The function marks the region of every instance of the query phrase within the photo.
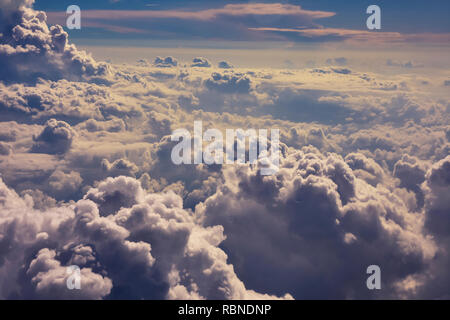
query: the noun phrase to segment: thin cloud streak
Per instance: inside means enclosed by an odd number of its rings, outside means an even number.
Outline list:
[[[285,4],[280,4],[276,3],[272,4],[255,3],[253,4],[230,4],[218,9],[209,9],[197,11],[177,10],[89,10],[83,11],[83,17],[91,19],[125,20],[138,18],[174,18],[205,21],[215,19],[222,15],[227,16],[269,15],[296,16],[310,17],[312,19],[328,18],[334,16],[335,12],[304,10],[300,6]],[[48,17],[58,17],[65,16],[65,12],[48,12]]]
[[[333,28],[305,29],[273,28],[250,28],[251,31],[272,32],[279,34],[297,34],[300,36],[316,40],[325,39],[329,40],[333,37],[337,40],[361,41],[365,42],[369,41],[382,42],[418,42],[441,43],[446,43],[450,42],[450,33],[428,33],[404,34],[397,32],[374,32],[362,30],[357,30]]]

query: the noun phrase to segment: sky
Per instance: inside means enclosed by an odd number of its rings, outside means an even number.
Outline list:
[[[378,1],[374,3],[367,1],[281,1],[277,2],[263,1],[163,1],[106,1],[79,1],[75,3],[68,1],[36,1],[36,8],[48,11],[49,21],[62,22],[65,18],[65,9],[72,4],[77,4],[83,12],[84,24],[88,30],[68,32],[74,37],[101,39],[106,38],[117,38],[196,40],[240,40],[263,41],[269,39],[280,41],[307,42],[341,41],[353,37],[344,30],[366,30],[366,8],[372,4],[378,4],[382,10],[382,29],[378,33],[395,32],[407,35],[428,33],[446,35],[448,36],[436,42],[448,41],[450,26],[448,19],[450,4],[446,1],[437,0],[427,1]],[[303,36],[295,32],[288,31],[296,28],[313,29],[340,29],[342,33],[330,35]],[[262,28],[272,28],[272,31],[263,31]],[[424,41],[425,39],[413,40]]]
[[[299,6],[307,10],[328,11],[336,15],[322,21],[325,27],[333,27],[355,29],[363,29],[365,25],[364,14],[367,7],[372,4],[378,4],[383,9],[383,28],[387,31],[395,31],[408,33],[419,32],[450,32],[450,25],[448,19],[448,15],[450,8],[448,1],[438,0],[427,1],[423,0],[375,1],[362,1],[358,0],[342,1],[323,0],[319,1],[308,0],[290,1],[244,1],[240,0],[222,1],[181,1],[177,0],[165,1],[143,1],[139,0],[123,1],[98,0],[94,1],[62,1],[38,0],[35,5],[37,9],[49,11],[63,11],[71,4],[79,5],[82,10],[147,10],[158,11],[171,10],[198,11],[215,8],[224,8],[227,4],[278,3]]]
[[[276,2],[208,1],[80,1],[82,30],[67,30],[65,8],[74,1],[0,0],[0,299],[432,299],[450,299],[450,63],[448,1],[280,1]],[[261,156],[255,164],[217,163],[177,164],[172,157],[178,145],[173,132],[192,132],[200,120],[205,131],[211,128],[225,136],[228,129],[267,132],[268,157]],[[366,29],[366,6],[377,3],[381,9],[381,30]],[[381,269],[381,290],[367,287],[367,269],[374,264]],[[80,289],[67,286],[69,266],[79,269]],[[206,134],[199,146],[225,148],[215,136],[211,143]],[[250,153],[250,145],[237,140],[230,147],[242,146]],[[183,155],[194,156],[187,146]],[[272,169],[268,176],[261,169]]]
[[[382,11],[382,30],[368,31],[366,25],[366,8],[373,3],[362,1],[260,1],[160,1],[81,1],[77,3],[82,11],[82,30],[65,29],[76,44],[92,53],[99,59],[117,62],[127,62],[159,54],[159,48],[171,48],[172,55],[182,59],[193,59],[197,53],[208,54],[216,63],[224,58],[223,51],[228,49],[227,57],[236,65],[260,67],[266,65],[279,68],[287,64],[305,66],[317,56],[327,55],[324,51],[340,55],[352,55],[355,50],[362,53],[356,55],[355,63],[362,54],[366,57],[360,62],[372,70],[381,64],[372,58],[373,54],[386,61],[391,56],[409,55],[408,59],[425,60],[437,67],[442,57],[450,41],[450,26],[447,17],[450,8],[447,1],[377,1]],[[47,11],[49,22],[64,25],[67,15],[64,10],[73,2],[36,1],[35,7]],[[273,55],[286,57],[282,61],[271,59]],[[413,45],[413,50],[407,49]]]

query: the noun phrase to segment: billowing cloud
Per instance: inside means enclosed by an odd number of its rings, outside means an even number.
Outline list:
[[[57,154],[61,154],[67,152],[70,148],[72,144],[75,135],[74,131],[69,124],[63,121],[59,121],[52,119],[47,122],[45,127],[39,136],[35,137],[34,140],[35,142],[32,148],[32,152],[41,153]]]
[[[26,272],[26,275],[31,278],[31,282],[35,289],[35,297],[50,299],[100,299],[110,293],[112,286],[111,280],[93,272],[90,268],[83,268],[80,273],[80,286],[83,290],[72,292],[67,289],[67,267],[62,267],[60,261],[55,259],[56,255],[56,251],[45,248],[39,251],[36,256],[31,262],[29,268]]]
[[[191,67],[202,67],[207,68],[211,67],[211,65],[209,61],[205,58],[201,57],[195,57],[192,62]]]
[[[12,148],[11,145],[8,144],[3,142],[0,142],[0,155],[8,155],[12,152]]]
[[[386,277],[383,281],[385,297],[397,296],[394,285],[409,276],[424,271],[436,252],[436,244],[424,235],[423,220],[417,219],[415,213],[410,213],[401,198],[384,188],[374,188],[356,176],[343,159],[335,155],[324,156],[312,148],[305,148],[289,155],[283,162],[279,173],[271,177],[260,177],[256,171],[245,168],[226,171],[224,184],[215,194],[197,206],[196,211],[203,218],[206,225],[220,224],[224,226],[226,238],[223,245],[238,273],[252,289],[277,293],[287,289],[296,298],[352,298],[373,297],[362,279],[366,267],[371,264],[378,264]]]
[[[178,61],[175,58],[171,57],[162,58],[160,57],[156,57],[153,64],[156,67],[175,67],[178,65]]]
[[[41,11],[35,11],[30,8],[34,0],[13,2],[5,0],[0,3],[2,22],[0,26],[1,30],[0,45],[0,80],[11,82],[23,81],[28,82],[34,82],[39,78],[56,80],[63,78],[80,79],[85,76],[105,75],[108,71],[107,64],[99,64],[83,51],[78,51],[75,46],[68,43],[68,35],[60,25],[48,27],[46,21],[46,14]]]
[[[205,86],[209,89],[218,91],[222,93],[249,93],[251,87],[251,83],[249,78],[244,75],[224,74],[217,73],[213,73],[210,79],[205,80]]]
[[[73,205],[39,211],[31,208],[32,202],[28,197],[21,198],[0,181],[1,201],[0,230],[5,232],[1,241],[2,255],[0,274],[10,276],[1,278],[0,293],[3,298],[44,298],[81,299],[120,298],[223,299],[251,299],[272,298],[247,289],[235,274],[232,266],[227,263],[227,255],[217,246],[224,240],[222,227],[216,226],[206,228],[196,223],[191,213],[183,209],[181,198],[173,193],[159,194],[145,194],[139,182],[131,178],[120,177],[115,179],[109,178],[87,194],[84,199]],[[67,290],[67,267],[75,264],[80,267],[81,290]]]

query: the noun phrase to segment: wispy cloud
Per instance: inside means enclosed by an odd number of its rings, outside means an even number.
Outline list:
[[[269,27],[290,27],[294,26],[319,27],[313,20],[332,17],[335,12],[306,10],[296,5],[273,3],[254,3],[252,4],[230,4],[220,8],[200,10],[196,11],[180,9],[176,10],[87,10],[82,12],[82,22],[84,27],[102,28],[111,32],[128,33],[137,33],[158,34],[174,38],[188,35],[191,38],[211,38],[242,39],[251,40],[258,39],[261,35],[254,32],[248,28]],[[65,25],[66,12],[48,12],[49,23]]]
[[[242,40],[250,41],[267,40],[302,42],[334,42],[338,41],[359,43],[359,42],[390,43],[405,42],[450,43],[450,33],[418,33],[408,34],[392,31],[377,31],[359,30],[344,28],[331,28],[318,24],[316,20],[321,19],[325,22],[337,13],[329,11],[307,10],[297,5],[274,3],[251,3],[247,4],[228,4],[221,8],[201,9],[196,11],[184,9],[164,10],[87,10],[82,12],[82,27],[101,29],[108,33],[129,35],[139,37],[144,35],[151,38],[162,39],[193,39]],[[49,22],[65,25],[66,12],[48,12]]]
[[[284,16],[293,16],[313,19],[326,18],[334,16],[335,12],[306,10],[296,5],[273,3],[274,4],[264,3],[255,3],[251,4],[231,4],[227,5],[222,8],[201,10],[197,11],[183,10],[89,10],[83,12],[83,16],[88,19],[127,20],[125,19],[135,18],[139,19],[144,18],[174,18],[194,20],[212,20],[217,19],[221,16],[236,16],[234,17],[251,16],[277,15]],[[59,12],[48,12],[50,17],[58,17],[65,13]]]
[[[250,30],[265,32],[271,32],[277,34],[285,35],[292,39],[293,37],[297,37],[297,40],[306,40],[308,39],[318,41],[344,41],[365,42],[369,41],[378,42],[420,42],[443,43],[448,43],[450,40],[450,33],[427,33],[405,34],[397,32],[375,32],[363,30],[344,29],[334,28],[263,28],[250,28]]]

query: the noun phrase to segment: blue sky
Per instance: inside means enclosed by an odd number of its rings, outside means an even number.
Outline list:
[[[440,0],[411,0],[383,1],[365,0],[335,1],[330,0],[258,1],[233,0],[229,1],[217,0],[213,1],[149,0],[77,0],[63,0],[59,1],[45,0],[36,0],[35,8],[49,12],[49,22],[54,23],[63,23],[65,18],[65,10],[69,5],[76,4],[82,9],[84,28],[81,32],[71,32],[71,37],[84,38],[143,38],[149,39],[236,40],[285,40],[297,42],[333,41],[348,40],[347,35],[314,37],[301,35],[290,30],[297,28],[324,28],[367,31],[365,24],[367,16],[365,10],[371,4],[380,5],[382,12],[382,32],[394,32],[404,34],[420,34],[427,33],[442,34],[450,32],[450,23],[448,17],[450,10],[450,1]],[[268,15],[254,14],[244,15],[238,20],[222,14],[205,22],[197,19],[170,17],[125,18],[125,12],[147,11],[172,13],[185,11],[198,12],[214,9],[218,10],[237,4],[255,5],[257,3],[274,4],[279,3],[291,10],[298,8],[312,12],[329,12],[331,16],[310,19],[309,14],[303,15],[278,14]],[[107,14],[101,17],[91,11],[123,10],[123,15],[114,18]],[[248,30],[254,28],[268,28],[277,30]]]

